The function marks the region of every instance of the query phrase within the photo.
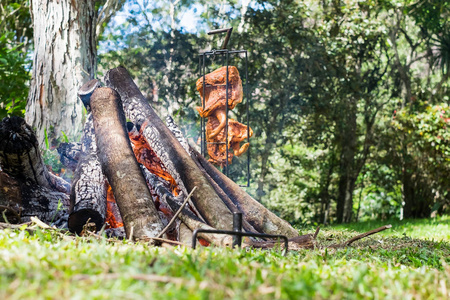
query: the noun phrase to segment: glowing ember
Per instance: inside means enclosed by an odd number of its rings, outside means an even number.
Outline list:
[[[179,191],[176,183],[172,176],[167,172],[161,161],[157,156],[155,152],[151,149],[149,145],[145,140],[142,134],[136,130],[132,130],[134,131],[129,132],[129,137],[133,147],[133,151],[138,162],[145,166],[151,173],[165,180],[170,184],[170,188],[175,196],[178,195]],[[144,124],[142,128],[145,126]]]
[[[107,224],[106,229],[110,228],[114,228],[123,227],[123,222],[114,197],[111,186],[108,183],[107,194],[107,207],[106,220],[105,220]]]
[[[141,133],[136,130],[132,130],[129,134],[129,136],[135,156],[138,162],[146,167],[150,172],[163,179],[168,183],[167,186],[175,196],[180,192],[173,178],[165,169],[161,161],[150,147],[141,134]],[[107,195],[107,212],[106,221],[108,224],[106,228],[115,228],[122,227],[123,223],[111,188],[108,184]],[[157,209],[160,213],[161,218],[166,220],[166,224],[173,216],[172,211],[162,203],[160,202],[158,197],[154,191],[150,187],[150,191],[153,197]],[[171,234],[168,230],[168,237],[176,240],[176,233]]]

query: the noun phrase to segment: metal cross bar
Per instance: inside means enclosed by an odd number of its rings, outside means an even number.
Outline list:
[[[284,248],[284,256],[286,256],[288,249],[288,238],[283,235],[274,235],[268,234],[252,233],[242,232],[242,213],[233,213],[233,231],[225,230],[196,229],[193,233],[192,242],[192,246],[195,250],[197,243],[197,234],[201,233],[224,234],[233,236],[233,247],[237,246],[241,248],[242,241],[242,237],[251,237],[264,238],[279,239],[283,239],[285,247]]]

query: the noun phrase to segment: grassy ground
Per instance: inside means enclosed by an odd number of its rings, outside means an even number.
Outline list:
[[[381,233],[357,242],[347,249],[319,249],[296,252],[284,257],[277,251],[251,251],[214,248],[202,248],[195,250],[183,248],[168,249],[124,242],[115,243],[89,238],[65,238],[59,234],[43,231],[31,235],[26,231],[0,230],[0,299],[223,299],[360,299],[450,299],[450,270],[449,217],[432,221],[413,221],[394,223],[391,232]],[[345,228],[324,228],[319,235],[319,245],[326,245],[343,241],[357,234],[349,228],[364,232],[383,224],[352,224]],[[312,229],[301,233],[309,233]]]

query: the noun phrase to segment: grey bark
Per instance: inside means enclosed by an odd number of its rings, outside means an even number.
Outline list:
[[[81,151],[77,167],[75,171],[72,183],[72,191],[70,197],[70,213],[68,225],[70,230],[79,234],[88,220],[96,224],[96,229],[100,230],[105,221],[107,206],[107,187],[106,189],[107,180],[103,173],[97,154],[97,147],[95,135],[92,115],[89,114],[85,127],[81,145]]]
[[[32,77],[26,112],[26,120],[36,131],[40,146],[44,148],[45,132],[49,139],[59,137],[63,131],[72,141],[82,132],[83,117],[83,106],[77,97],[77,89],[86,81],[93,78],[96,71],[96,39],[95,32],[96,20],[95,1],[85,0],[70,1],[66,0],[55,1],[45,0],[32,0],[30,9],[34,28],[34,50]]]
[[[120,97],[117,92],[109,88],[98,88],[93,94],[91,98],[91,107],[98,150],[98,157],[103,170],[111,186],[124,223],[125,230],[129,239],[131,235],[136,239],[156,237],[162,231],[163,226],[153,202],[144,177],[133,153],[126,129],[126,121]]]
[[[197,185],[197,189],[192,198],[194,205],[204,219],[212,226],[218,229],[232,230],[232,215],[230,211],[215,192],[213,188],[208,182],[189,155],[154,111],[136,85],[125,68],[119,67],[108,71],[105,77],[105,81],[108,86],[118,91],[122,99],[127,118],[140,127],[145,138],[153,150],[161,160],[168,171],[175,180],[186,196],[187,190],[191,190]]]

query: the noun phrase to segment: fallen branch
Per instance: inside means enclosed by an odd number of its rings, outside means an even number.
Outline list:
[[[354,237],[343,243],[344,246],[348,246],[354,242],[358,240],[374,234],[379,232],[383,231],[392,227],[392,225],[388,224],[390,225],[385,225],[376,229],[374,229],[365,233],[359,235]]]

